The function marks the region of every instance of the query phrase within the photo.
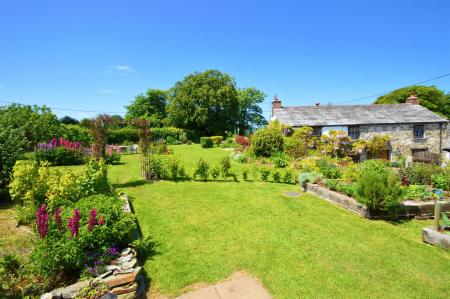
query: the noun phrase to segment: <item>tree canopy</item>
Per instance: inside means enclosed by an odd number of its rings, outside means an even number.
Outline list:
[[[237,130],[240,135],[244,135],[262,126],[267,125],[267,120],[264,118],[262,109],[258,104],[262,103],[266,96],[263,92],[259,90],[254,87],[239,89],[238,92],[239,107],[239,111],[237,119]]]
[[[176,83],[174,87],[170,90],[169,101],[167,108],[168,116],[170,123],[180,128],[190,129],[203,136],[218,135],[223,135],[226,131],[231,132],[235,130],[239,109],[239,99],[235,81],[230,75],[221,72],[217,70],[208,70],[204,72],[198,72],[188,75],[182,80]]]
[[[79,124],[79,121],[76,119],[69,116],[65,116],[59,119],[59,121],[60,123],[65,124]]]
[[[152,124],[152,126],[157,127],[162,126],[163,122],[167,115],[166,113],[167,97],[167,92],[163,90],[155,89],[149,89],[143,94],[139,94],[130,105],[126,106],[127,112],[124,118],[128,120],[139,118],[149,120]]]
[[[0,106],[0,128],[7,128],[16,129],[24,135],[29,147],[33,147],[39,142],[45,142],[54,137],[58,137],[60,133],[60,127],[59,122],[56,116],[48,107],[44,106],[41,107],[37,106],[22,105],[16,104],[12,104],[8,106]]]
[[[410,92],[415,92],[417,96],[420,100],[420,104],[428,109],[441,115],[445,117],[450,118],[450,93],[446,95],[443,91],[439,89],[434,86],[411,86],[398,89],[377,98],[374,104],[387,104],[404,103],[408,96]]]

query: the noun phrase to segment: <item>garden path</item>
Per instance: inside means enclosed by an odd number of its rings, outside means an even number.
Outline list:
[[[177,299],[270,299],[272,298],[266,289],[262,285],[260,282],[246,274],[217,284],[192,291],[177,297]]]

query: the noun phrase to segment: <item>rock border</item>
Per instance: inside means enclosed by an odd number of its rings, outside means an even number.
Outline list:
[[[445,233],[439,232],[430,227],[424,227],[422,231],[422,240],[427,243],[447,249],[450,249],[450,235]]]
[[[106,272],[93,279],[79,281],[74,284],[56,289],[42,295],[40,299],[46,299],[75,298],[83,289],[88,288],[94,289],[100,284],[104,284],[108,289],[107,293],[99,297],[102,299],[121,299],[146,298],[145,293],[145,276],[141,273],[142,267],[138,266],[137,253],[134,248],[127,247],[123,249],[119,257],[111,261],[110,265],[106,267]],[[128,197],[125,193],[121,193],[119,198],[124,201],[123,210],[128,213],[133,213]],[[135,239],[140,237],[139,229],[137,228],[132,237]]]
[[[319,185],[310,183],[306,183],[305,191],[312,193],[326,200],[364,217],[372,219],[387,219],[410,218],[428,219],[434,217],[434,201],[421,202],[408,200],[408,201],[401,202],[399,212],[394,216],[384,211],[374,211],[369,209],[364,205],[359,203],[353,198]],[[441,200],[442,211],[450,211],[450,203]]]

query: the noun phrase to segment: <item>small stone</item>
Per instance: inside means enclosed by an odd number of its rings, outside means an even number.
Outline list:
[[[114,265],[120,264],[122,263],[131,261],[132,257],[133,258],[132,254],[127,254],[129,255],[125,255],[120,257],[116,259],[111,262]]]
[[[78,294],[83,288],[88,287],[89,287],[90,283],[90,280],[84,280],[71,285],[64,288],[62,292],[62,298],[75,298],[76,294]]]
[[[136,294],[133,292],[129,292],[131,293],[128,293],[117,295],[117,299],[133,299],[137,298]]]
[[[97,277],[92,281],[92,285],[96,285],[97,284],[105,278],[113,274],[113,271],[111,270],[109,271],[108,271],[102,274]]]
[[[113,294],[118,295],[127,293],[134,292],[137,290],[138,285],[137,283],[133,283],[133,284],[125,286],[121,286],[113,288],[111,291]]]
[[[110,276],[103,280],[104,283],[110,288],[130,283],[130,282],[134,282],[136,277],[137,273],[133,272],[132,273],[120,275],[116,276],[117,275]]]
[[[62,293],[64,289],[64,287],[60,287],[62,288],[55,289],[49,292],[52,294],[53,298],[58,298],[62,297]]]
[[[115,271],[114,274],[115,275],[126,274],[134,272],[134,269],[132,268],[128,268],[130,269],[119,270]]]
[[[46,293],[42,295],[41,295],[40,299],[52,299],[53,297],[52,293]]]
[[[127,247],[129,248],[125,248],[122,252],[121,255],[126,255],[130,253],[131,252],[131,248]]]
[[[102,295],[99,299],[116,299],[117,297],[116,295],[110,292],[105,293],[107,294]]]
[[[137,263],[137,259],[135,258],[134,257],[131,261],[123,263],[120,265],[122,269],[123,270],[135,267]]]
[[[106,267],[106,271],[114,271],[119,270],[122,268],[116,265],[109,265],[107,266]]]

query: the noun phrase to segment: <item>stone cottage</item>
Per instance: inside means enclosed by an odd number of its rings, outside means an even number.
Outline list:
[[[280,101],[276,96],[272,103],[272,120],[276,119],[282,124],[289,125],[295,128],[306,126],[313,127],[313,134],[320,136],[331,130],[341,130],[345,132],[354,140],[369,140],[375,135],[386,134],[390,136],[390,144],[380,157],[391,160],[400,155],[408,157],[438,157],[442,156],[447,138],[447,126],[449,121],[420,105],[419,100],[415,94],[411,94],[404,104],[341,105],[333,105],[323,106],[319,104],[312,106],[297,106],[283,107]]]

